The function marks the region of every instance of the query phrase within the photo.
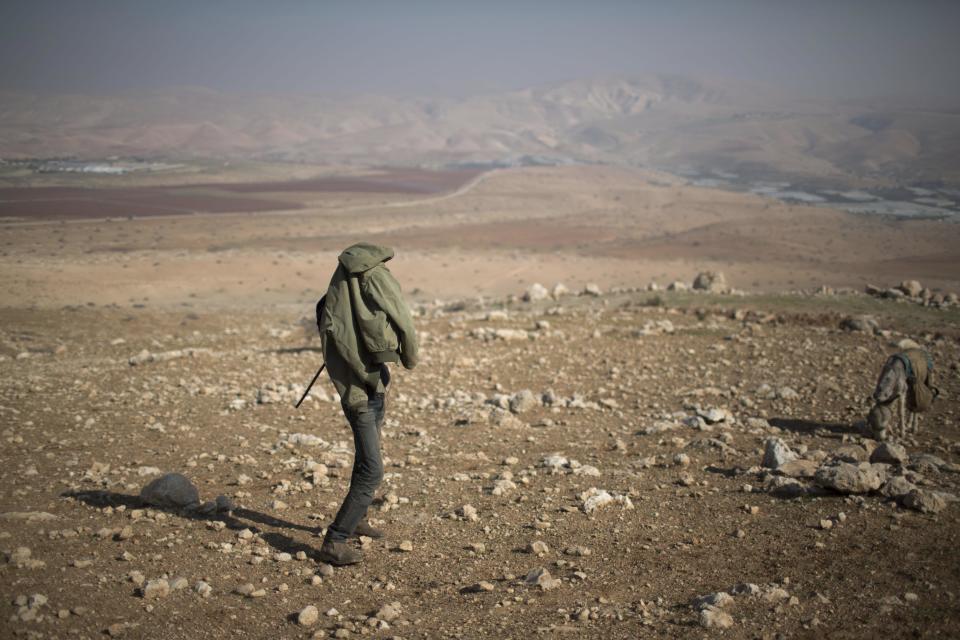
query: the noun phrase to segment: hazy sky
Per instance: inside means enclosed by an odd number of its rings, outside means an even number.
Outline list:
[[[659,72],[728,77],[771,84],[824,96],[917,95],[960,99],[960,1],[811,0],[618,2],[598,0],[578,2],[559,0],[377,2],[176,0],[0,0],[0,89],[95,92],[194,84],[229,91],[255,92],[461,94],[481,90],[522,87],[581,77]]]

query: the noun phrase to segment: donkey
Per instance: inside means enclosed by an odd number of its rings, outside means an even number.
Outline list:
[[[889,356],[882,369],[872,398],[876,403],[868,416],[868,423],[877,439],[886,439],[887,429],[891,422],[894,402],[899,409],[899,431],[891,429],[897,438],[906,438],[909,432],[915,435],[919,432],[919,413],[927,410],[938,393],[932,382],[932,361],[927,353],[919,350],[910,350]]]

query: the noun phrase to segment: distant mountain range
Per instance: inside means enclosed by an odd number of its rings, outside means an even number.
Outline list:
[[[194,87],[91,96],[73,95],[46,96],[0,91],[0,158],[68,156],[96,158],[114,155],[157,157],[242,157],[277,160],[392,165],[487,165],[588,162],[636,165],[692,172],[722,171],[757,177],[797,176],[846,180],[869,177],[902,182],[937,181],[960,183],[960,109],[933,109],[789,99],[766,88],[664,75],[594,79],[513,91],[436,99],[380,96],[328,97],[297,95],[232,95]]]

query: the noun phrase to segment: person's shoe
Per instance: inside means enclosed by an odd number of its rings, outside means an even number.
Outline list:
[[[373,527],[366,521],[361,521],[356,527],[351,537],[355,537],[366,536],[373,539],[381,539],[385,535],[383,531]]]
[[[321,548],[319,554],[320,559],[325,562],[334,566],[342,566],[354,564],[361,562],[363,558],[362,554],[358,551],[352,548],[347,543],[325,540]]]

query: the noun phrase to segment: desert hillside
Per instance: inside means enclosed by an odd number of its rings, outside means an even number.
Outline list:
[[[39,95],[8,91],[0,94],[0,154],[4,158],[65,156],[232,157],[307,162],[329,162],[397,165],[606,163],[676,170],[718,170],[759,177],[789,176],[842,181],[874,180],[900,182],[960,179],[960,115],[954,110],[816,100],[732,81],[661,75],[628,78],[601,78],[457,98],[412,98],[385,96],[232,95],[194,87],[103,95]]]

